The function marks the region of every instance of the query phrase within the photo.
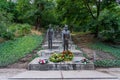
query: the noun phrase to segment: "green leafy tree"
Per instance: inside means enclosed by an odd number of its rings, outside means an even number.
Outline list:
[[[11,13],[7,13],[6,11],[1,10],[0,15],[0,37],[7,38],[8,39],[12,39],[13,35],[12,32],[9,32],[8,28],[11,23],[12,18],[13,20],[13,15]]]
[[[25,23],[27,19],[26,18],[27,14],[26,16],[24,16],[27,12],[28,11],[31,9],[31,5],[30,0],[18,0],[16,4],[17,16],[16,15],[17,19],[17,22],[21,23]]]
[[[108,9],[114,7],[114,5],[112,4],[116,3],[115,0],[83,0],[84,4],[85,5],[87,10],[87,9],[91,17],[91,24],[89,26],[91,26],[91,28],[94,34],[95,34],[95,37],[98,37],[98,34],[99,34],[99,27],[101,27],[99,25],[98,19],[99,19],[102,10],[104,10],[104,8],[108,8]],[[92,24],[92,25],[91,25]]]
[[[101,38],[102,39],[109,41],[117,43],[116,42],[118,43],[119,41],[120,43],[120,12],[119,14],[120,10],[120,7],[118,6],[115,7],[114,8],[113,6],[112,11],[107,9],[104,9],[101,14],[99,20],[98,20],[101,27],[99,29],[100,34],[99,35]]]
[[[20,13],[21,13],[19,18],[20,18],[23,23],[26,22],[24,23],[28,23],[34,25],[35,25],[35,29],[38,29],[42,27],[43,26],[45,26],[49,24],[50,23],[56,23],[57,19],[56,20],[56,15],[54,10],[54,6],[55,6],[53,1],[51,0],[34,0],[32,3],[28,0],[24,1],[26,0],[21,0],[19,1],[18,2],[17,9],[19,12]]]
[[[83,1],[75,0],[57,0],[57,10],[55,11],[57,11],[59,15],[59,19],[62,24],[66,24],[70,25],[70,28],[73,28],[74,27],[75,32],[77,30],[78,31],[83,30],[82,26],[86,24],[85,23],[89,22],[88,21],[88,12],[83,4]]]

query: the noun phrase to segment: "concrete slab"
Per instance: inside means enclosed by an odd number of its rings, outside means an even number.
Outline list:
[[[27,71],[17,75],[9,79],[12,80],[118,80],[117,77],[110,75],[106,73],[100,72],[94,70],[90,71],[92,70],[89,71],[83,70],[79,71]]]
[[[61,79],[64,80],[120,80],[118,79]]]
[[[118,78],[116,77],[102,72],[100,72],[93,70],[81,70],[79,71],[62,71],[63,78],[68,79],[94,79],[96,80],[101,79],[99,80],[104,79],[113,80]]]
[[[11,78],[8,79],[13,80],[45,80],[49,79],[54,80],[59,80],[63,77],[61,77],[61,72],[57,71],[52,72],[54,71],[27,71],[25,72],[24,72],[15,76]]]

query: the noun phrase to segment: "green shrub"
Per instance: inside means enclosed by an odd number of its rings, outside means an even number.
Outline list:
[[[101,25],[99,29],[99,34],[100,38],[108,41],[114,42],[118,43],[116,42],[120,42],[120,37],[119,39],[120,35],[120,15],[119,10],[120,12],[120,7],[116,6],[117,7],[113,7],[112,12],[110,10],[104,9],[101,14],[98,20],[99,21],[99,25]]]
[[[9,31],[4,31],[6,32],[1,33],[1,37],[8,40],[14,39],[14,35],[15,36],[13,32]]]
[[[11,39],[15,38],[14,37],[14,33],[12,31],[8,30],[8,29],[5,24],[0,24],[0,37],[1,37],[8,40]]]
[[[24,36],[30,33],[31,31],[31,27],[32,29],[31,25],[27,24],[14,24],[10,25],[10,27],[8,29],[15,34],[16,37]]]
[[[30,53],[31,51],[35,49],[35,48],[41,44],[43,38],[41,37],[43,36],[33,35],[29,35],[27,36],[23,36],[25,37],[18,38],[14,40],[10,40],[0,44],[0,67],[6,66],[13,63],[17,61],[23,57],[27,55],[26,54]]]
[[[101,31],[99,35],[100,35],[100,38],[106,41],[110,41],[116,43],[120,43],[120,30],[116,31],[110,30],[105,30]]]
[[[28,24],[20,24],[18,29],[18,33],[22,36],[23,36],[30,33],[31,29],[31,26]]]
[[[31,25],[27,24],[13,24],[8,27],[6,27],[6,25],[0,23],[0,37],[1,37],[8,40],[13,39],[16,37],[24,36],[30,33],[31,31],[31,27],[32,29]]]

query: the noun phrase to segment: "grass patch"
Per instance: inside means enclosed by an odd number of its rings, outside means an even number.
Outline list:
[[[36,48],[36,47],[40,45],[43,39],[42,36],[34,35],[29,35],[27,36],[23,36],[25,37],[18,38],[14,40],[7,41],[3,43],[0,44],[0,67],[6,66],[13,63],[17,61],[23,57],[27,54],[29,53]]]
[[[90,48],[98,50],[109,53],[110,54],[116,58],[116,59],[120,59],[120,49],[118,48],[113,47],[108,45],[101,42],[95,42],[97,43],[93,43],[89,45]]]
[[[115,57],[115,60],[98,60],[94,62],[95,66],[98,67],[120,67],[120,48],[116,48],[114,47],[101,42],[95,42],[97,43],[93,43],[89,44],[89,47],[93,49],[98,50],[109,53],[110,54]]]

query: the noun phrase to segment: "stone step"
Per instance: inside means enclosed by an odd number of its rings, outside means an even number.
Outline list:
[[[57,44],[53,44],[52,47],[52,49],[63,49],[62,43],[59,44],[58,42]],[[72,44],[70,44],[68,50],[69,48],[69,50],[73,48],[73,47],[76,48],[76,45]],[[48,44],[45,44],[43,45],[42,46],[43,49],[48,49]]]
[[[53,40],[52,43],[62,43],[62,40]],[[44,43],[48,43],[48,39],[47,41],[46,39]]]
[[[82,70],[78,71],[27,71],[19,74],[13,77],[9,78],[9,80],[118,80],[118,78],[117,77],[106,73],[100,72],[93,70]]]
[[[53,46],[56,45],[62,46],[63,43],[53,43]],[[48,43],[44,43],[43,46],[47,46],[48,48]],[[75,44],[72,43],[68,45],[71,46],[72,45],[73,46]]]
[[[55,49],[51,50],[47,49],[48,50],[40,50],[37,54],[40,56],[49,56],[53,53],[55,52],[56,53],[60,53],[64,51],[62,50]],[[74,55],[75,56],[81,56],[82,58],[83,54],[82,51],[78,50],[70,50]]]
[[[53,44],[52,47],[52,49],[60,49],[58,48],[62,45],[58,44]],[[48,49],[48,44],[44,44],[46,45],[42,45],[43,50],[44,49]]]
[[[84,59],[84,57],[73,57],[75,58],[71,61],[62,62],[56,63],[50,62],[50,61],[46,64],[40,64],[38,63],[40,59],[48,59],[49,61],[49,57],[40,57],[36,58],[28,64],[28,69],[31,70],[46,70],[44,71],[49,70],[94,70],[94,65],[92,61],[88,62],[90,63],[85,64],[80,62],[80,60]]]
[[[64,42],[61,40],[53,40],[52,43],[55,44],[62,44]],[[47,40],[43,43],[48,44],[48,41]],[[70,43],[73,43],[73,41],[70,41]]]

